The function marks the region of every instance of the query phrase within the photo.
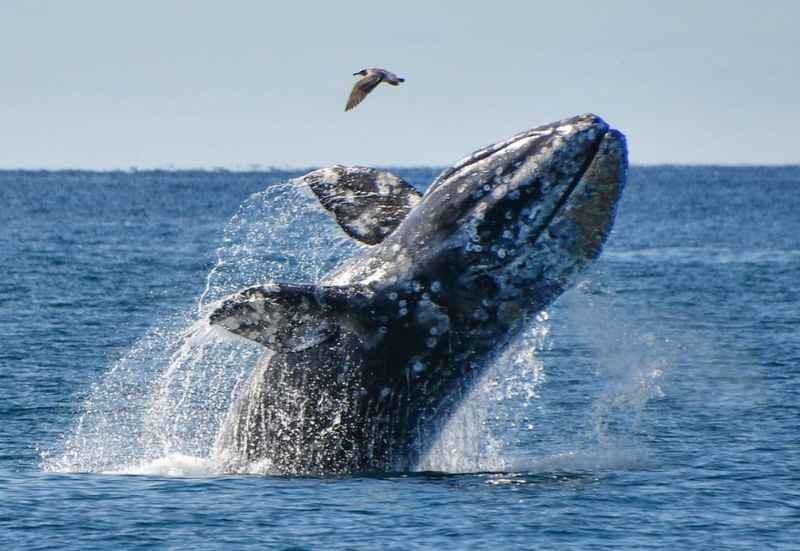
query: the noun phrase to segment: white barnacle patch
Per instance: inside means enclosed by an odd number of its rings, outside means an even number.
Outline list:
[[[473,214],[474,219],[479,221],[484,219],[486,212],[489,207],[488,202],[482,201],[476,205],[474,209]]]
[[[408,309],[404,307],[403,307],[398,310],[399,317],[403,317],[408,314]]]
[[[339,181],[340,174],[332,167],[330,168],[326,168],[321,171],[322,182],[329,185],[332,185]]]
[[[536,319],[539,322],[544,322],[548,320],[549,319],[549,315],[547,311],[542,311],[537,314]]]
[[[419,373],[423,372],[426,368],[425,364],[418,359],[412,363],[412,369],[415,373]]]
[[[390,174],[385,172],[378,172],[377,178],[375,180],[378,194],[382,196],[387,196],[392,194],[393,188],[397,186],[399,182],[398,182],[397,178]]]
[[[348,226],[353,233],[361,238],[367,237],[372,233],[375,222],[375,217],[373,212],[367,209],[359,216],[349,221]]]
[[[503,258],[505,258],[507,254],[507,251],[503,248],[499,248],[497,251],[497,256],[502,259]]]
[[[431,337],[426,340],[426,344],[429,348],[433,348],[435,347],[437,343],[437,339],[432,337]]]
[[[570,124],[566,124],[566,125],[559,126],[556,130],[558,134],[563,135],[561,136],[568,134],[572,132],[574,128],[574,125]]]
[[[231,331],[236,331],[240,326],[239,322],[235,316],[231,316],[224,319],[221,324],[223,327]]]
[[[503,184],[498,186],[493,190],[492,195],[493,197],[497,199],[501,199],[505,196],[507,191],[508,191],[508,186],[505,184]]]
[[[387,387],[385,387],[381,389],[380,393],[380,397],[381,399],[385,399],[389,397],[392,393],[392,392],[391,388]]]
[[[430,287],[431,291],[435,293],[440,291],[441,289],[441,284],[438,280],[432,282]]]
[[[407,305],[407,301],[404,299],[400,299],[402,300],[398,301],[398,306],[402,308],[406,306]]]

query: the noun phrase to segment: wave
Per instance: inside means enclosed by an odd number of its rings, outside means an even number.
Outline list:
[[[609,262],[632,263],[644,263],[665,262],[683,264],[782,264],[800,262],[800,249],[767,249],[746,251],[723,248],[691,247],[663,247],[661,248],[648,248],[632,250],[607,249],[603,254],[604,261]]]

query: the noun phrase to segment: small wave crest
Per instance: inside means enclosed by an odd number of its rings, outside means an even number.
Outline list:
[[[206,476],[220,474],[218,466],[214,461],[207,458],[191,456],[178,453],[174,453],[166,456],[111,470],[102,472],[102,474],[127,475],[144,475],[159,476],[192,477]]]
[[[659,248],[646,248],[631,250],[617,250],[609,249],[603,253],[603,258],[611,262],[634,263],[644,263],[665,262],[679,264],[784,264],[797,262],[800,258],[800,249],[784,249],[737,250],[726,248],[692,247],[661,247]]]
[[[540,457],[520,457],[507,460],[507,472],[514,473],[538,474],[563,472],[574,473],[597,473],[606,471],[625,470],[644,466],[649,462],[650,456],[647,450],[640,446],[622,445],[618,446],[605,446],[567,451]]]

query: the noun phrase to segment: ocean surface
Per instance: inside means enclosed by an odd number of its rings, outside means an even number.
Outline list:
[[[492,367],[415,472],[322,478],[274,476],[257,464],[234,474],[219,470],[213,443],[232,401],[259,354],[257,347],[222,338],[202,322],[209,303],[243,286],[268,280],[312,281],[357,249],[309,199],[286,181],[297,173],[204,171],[58,172],[0,172],[0,549],[243,549],[800,549],[800,167],[632,167],[613,233],[601,258],[573,289],[564,294]],[[422,167],[394,171],[422,189],[438,171]]]

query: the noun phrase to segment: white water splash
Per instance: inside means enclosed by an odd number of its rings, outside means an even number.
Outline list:
[[[300,180],[290,180],[253,195],[245,201],[226,226],[222,244],[217,250],[217,261],[208,276],[206,286],[198,302],[198,310],[202,310],[211,301],[216,301],[238,290],[267,282],[316,283],[328,272],[363,248],[361,244],[345,235],[327,213],[320,207],[316,198]]]
[[[215,440],[233,402],[249,373],[264,351],[260,345],[234,336],[208,324],[207,317],[222,298],[247,286],[272,281],[295,281],[314,282],[360,248],[358,244],[343,236],[333,221],[322,210],[305,186],[289,181],[269,188],[248,198],[225,227],[222,245],[217,249],[217,262],[208,275],[205,288],[195,307],[159,321],[129,349],[91,389],[76,424],[66,436],[60,451],[42,453],[42,468],[52,472],[91,472],[184,475],[211,474],[220,472],[223,461],[215,456]]]
[[[499,471],[507,470],[509,465],[507,451],[513,444],[515,429],[521,427],[527,430],[535,428],[527,418],[527,409],[535,407],[541,385],[545,380],[544,366],[535,354],[546,346],[549,332],[548,316],[545,311],[537,316],[536,320],[495,359],[481,378],[460,402],[458,408],[442,428],[436,439],[424,454],[416,466],[417,470],[456,473]]]
[[[660,382],[664,372],[674,361],[675,347],[625,317],[623,309],[608,292],[599,290],[589,279],[564,295],[556,309],[561,318],[558,323],[572,334],[551,335],[552,323],[545,312],[504,351],[461,404],[417,466],[417,470],[459,473],[482,472],[513,472],[536,473],[560,471],[601,471],[635,467],[646,463],[650,459],[641,433],[641,422],[648,402],[663,395]],[[592,401],[579,411],[563,413],[551,403],[559,399],[548,393],[544,362],[539,356],[550,350],[553,338],[567,338],[588,347],[590,370],[582,371],[581,391]],[[548,358],[549,363],[561,362],[569,365],[559,371],[569,372],[577,362],[571,353]],[[565,423],[570,414],[584,416]],[[571,426],[584,427],[582,431],[569,432]]]
[[[179,476],[189,477],[194,476],[204,476],[216,474],[221,474],[217,462],[211,459],[186,455],[178,453],[172,453],[156,459],[122,467],[116,470],[106,471],[102,474],[129,475]]]
[[[660,339],[650,328],[625,317],[621,309],[616,305],[614,296],[602,291],[586,280],[567,300],[566,309],[568,322],[579,338],[588,345],[592,353],[594,370],[602,386],[592,405],[593,435],[599,447],[635,447],[639,444],[635,435],[640,431],[642,418],[647,405],[652,399],[662,397],[663,393],[660,383],[662,376],[675,359],[676,347],[668,341]]]

